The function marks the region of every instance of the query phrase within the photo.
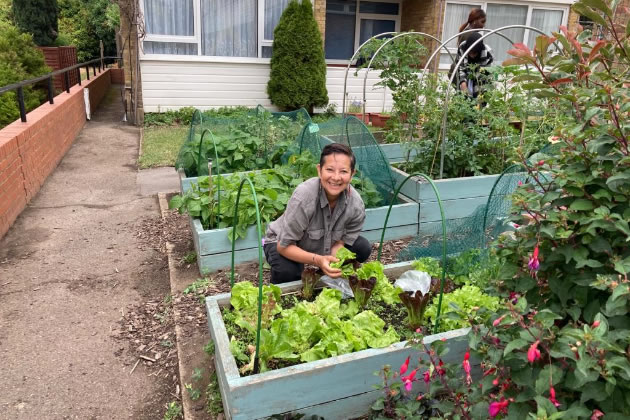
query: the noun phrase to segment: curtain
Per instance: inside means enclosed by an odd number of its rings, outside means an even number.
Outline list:
[[[559,27],[562,23],[563,14],[563,10],[553,10],[537,9],[533,8],[531,22],[530,26],[537,28],[549,35],[551,35],[551,31],[558,31]],[[533,49],[536,37],[540,35],[539,33],[533,31],[529,31],[528,41],[527,45]]]
[[[496,29],[504,26],[520,24],[525,26],[527,18],[528,6],[506,5],[492,3],[487,5],[487,19],[486,28],[491,29]],[[505,30],[501,33],[513,42],[506,41],[506,39],[497,34],[492,35],[483,41],[491,47],[495,65],[500,65],[508,56],[507,51],[512,48],[512,43],[520,43],[524,42],[524,35],[525,29],[516,29]]]
[[[194,23],[193,0],[144,0],[145,28],[148,35],[167,35],[190,36],[194,36],[193,21]]]
[[[249,57],[257,57],[257,0],[201,0],[202,37],[202,54],[210,56]]]
[[[145,54],[160,54],[183,55],[197,55],[197,43],[179,43],[147,41],[143,41],[143,50]]]
[[[284,10],[288,5],[290,0],[265,0],[264,23],[264,40],[273,40],[273,33],[276,26],[279,21],[282,14]]]

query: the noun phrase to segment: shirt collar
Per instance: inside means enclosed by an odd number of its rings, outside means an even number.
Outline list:
[[[320,179],[319,186],[319,196],[320,206],[321,208],[325,208],[329,203],[325,192],[321,184],[321,180]],[[337,204],[338,207],[343,208],[345,205],[347,197],[347,190],[344,190],[338,199]]]

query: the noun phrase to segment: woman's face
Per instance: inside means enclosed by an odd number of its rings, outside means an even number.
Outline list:
[[[473,29],[481,29],[485,27],[486,21],[486,17],[481,17],[473,21],[471,25]]]
[[[347,189],[353,175],[351,168],[351,158],[345,154],[339,153],[334,153],[324,157],[324,165],[317,165],[317,169],[321,184],[325,191],[328,198],[331,199],[335,199],[346,189]]]

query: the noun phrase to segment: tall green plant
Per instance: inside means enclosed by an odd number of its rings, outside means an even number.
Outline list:
[[[13,0],[13,13],[16,25],[23,32],[32,34],[34,42],[40,46],[48,46],[53,45],[58,35],[58,17],[57,0]]]
[[[31,35],[27,34],[21,34],[18,29],[7,22],[0,22],[0,87],[44,74],[49,71],[44,62],[43,54],[38,50],[33,42]],[[20,115],[15,90],[0,95],[0,128],[18,119]],[[39,106],[44,97],[44,92],[25,86],[24,91],[25,105],[27,112]]]
[[[563,28],[552,37],[538,37],[534,51],[519,43],[510,51],[512,64],[528,64],[537,70],[536,74],[519,78],[536,98],[552,98],[554,105],[571,117],[556,132],[552,139],[559,152],[527,166],[532,181],[520,187],[514,195],[515,211],[512,221],[523,226],[499,244],[499,255],[504,261],[498,285],[505,294],[519,295],[490,327],[477,330],[472,342],[489,363],[497,367],[497,377],[506,383],[500,395],[515,398],[508,408],[509,417],[515,417],[529,411],[551,415],[564,411],[564,418],[628,418],[630,414],[630,307],[630,245],[630,162],[628,114],[630,110],[630,91],[628,81],[630,66],[630,27],[613,24],[616,3],[582,1],[573,6],[579,13],[594,17],[607,30],[608,39],[594,40],[590,32],[572,33]],[[564,48],[560,54],[550,55],[550,44],[557,40]]]
[[[326,86],[326,68],[321,35],[313,15],[311,0],[292,0],[283,13],[274,31],[274,40],[271,61],[271,70],[270,79],[267,86],[267,92],[273,104],[284,110],[292,110],[304,107],[312,113],[313,107],[327,105],[328,97]]]

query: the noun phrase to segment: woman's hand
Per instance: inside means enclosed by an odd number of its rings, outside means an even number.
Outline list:
[[[339,261],[337,258],[331,255],[316,255],[314,261],[317,266],[327,275],[333,278],[340,277],[342,273],[341,269],[333,268],[330,267],[330,263]]]

